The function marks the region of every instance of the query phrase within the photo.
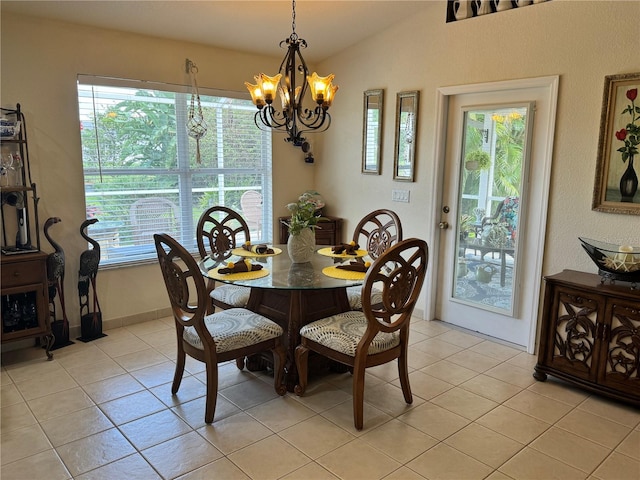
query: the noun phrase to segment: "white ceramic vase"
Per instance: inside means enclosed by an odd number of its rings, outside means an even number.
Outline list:
[[[315,234],[312,228],[306,228],[296,235],[290,235],[287,242],[287,249],[290,258],[293,263],[305,263],[310,261],[315,251]]]
[[[454,15],[457,20],[461,20],[472,17],[473,15],[471,0],[456,0],[454,3]]]
[[[492,13],[491,6],[491,0],[476,0],[477,14],[478,16],[487,14]]]

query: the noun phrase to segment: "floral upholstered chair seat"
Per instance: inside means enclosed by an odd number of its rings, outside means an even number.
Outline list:
[[[231,284],[223,284],[218,286],[210,292],[210,297],[214,300],[214,304],[219,304],[234,305],[240,307],[246,306],[249,300],[250,292],[250,288]]]
[[[351,310],[362,310],[362,299],[361,295],[362,287],[360,286],[355,286],[351,287],[347,287],[346,291],[349,304]],[[379,304],[382,300],[382,292],[378,289],[374,288],[371,293],[372,303],[375,304]]]
[[[265,317],[245,309],[232,308],[204,317],[204,323],[216,345],[216,350],[218,354],[232,350],[246,347],[261,342],[281,336],[284,330],[278,325]],[[198,349],[203,350],[203,343],[196,330],[192,325],[184,328],[183,337],[184,341]]]
[[[364,335],[368,325],[368,321],[364,313],[360,311],[349,311],[325,318],[304,326],[300,331],[301,336],[354,358],[358,344]],[[380,353],[400,345],[399,331],[393,332],[380,332],[375,336],[368,349],[368,355]]]

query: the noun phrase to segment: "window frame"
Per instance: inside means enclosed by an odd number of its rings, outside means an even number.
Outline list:
[[[242,214],[240,205],[229,205],[224,202],[229,193],[257,189],[263,196],[263,220],[259,238],[250,238],[255,242],[272,238],[272,134],[259,129],[252,123],[252,131],[249,126],[242,126],[242,131],[256,135],[254,148],[259,152],[249,167],[224,167],[225,158],[221,152],[224,147],[224,133],[222,121],[213,133],[211,127],[206,135],[216,135],[217,151],[212,155],[216,165],[207,164],[203,155],[201,166],[194,166],[193,159],[196,146],[195,139],[188,136],[186,126],[188,105],[191,92],[189,86],[91,75],[78,75],[77,82],[78,117],[81,122],[88,117],[83,114],[83,99],[87,98],[91,102],[93,121],[92,128],[96,130],[96,90],[118,89],[122,88],[143,91],[163,92],[174,94],[170,102],[176,107],[175,130],[176,151],[175,168],[103,168],[100,160],[99,147],[100,142],[97,132],[95,145],[98,158],[98,165],[85,159],[85,140],[81,138],[85,207],[92,205],[91,198],[101,198],[103,204],[106,196],[130,194],[132,203],[140,193],[178,198],[179,232],[176,239],[193,254],[197,254],[195,231],[200,213],[194,201],[200,195],[217,197],[216,205],[223,205],[235,209]],[[88,235],[99,241],[101,248],[101,267],[111,268],[157,262],[154,244],[117,246],[115,242],[123,233],[127,239],[133,234],[133,227],[120,212],[119,216],[125,218],[119,225],[111,226],[114,222],[98,222],[88,228]],[[115,178],[130,175],[134,178],[145,175],[166,179],[176,175],[177,183],[174,188],[151,188],[130,192],[125,189],[92,191],[87,179],[102,178],[103,174]],[[200,87],[199,92],[204,109],[214,109],[212,114],[221,115],[223,108],[254,113],[255,108],[248,93],[226,91]],[[237,181],[244,175],[255,177],[256,181],[253,185],[227,186],[224,180]],[[194,176],[217,178],[215,185],[208,184],[204,186],[194,183]],[[88,211],[86,216],[91,217],[93,212]],[[109,219],[115,216],[102,214]],[[163,97],[157,101],[168,102]],[[84,93],[90,89],[89,97]],[[112,90],[114,98],[118,92]],[[214,204],[209,202],[207,208]]]

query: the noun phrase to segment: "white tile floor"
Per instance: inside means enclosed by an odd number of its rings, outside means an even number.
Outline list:
[[[24,479],[282,479],[543,479],[640,480],[640,411],[575,389],[550,377],[544,384],[532,378],[535,356],[449,327],[440,322],[413,321],[410,361],[414,404],[407,406],[400,391],[395,363],[368,370],[365,397],[365,429],[359,432],[353,429],[350,374],[333,374],[312,381],[304,397],[277,396],[267,375],[238,370],[233,362],[221,366],[218,404],[214,424],[204,425],[204,378],[202,365],[190,359],[178,396],[170,394],[176,340],[171,318],[105,331],[109,336],[87,343],[78,342],[54,352],[54,361],[47,362],[41,349],[33,348],[3,353],[1,377],[0,475],[3,480]]]

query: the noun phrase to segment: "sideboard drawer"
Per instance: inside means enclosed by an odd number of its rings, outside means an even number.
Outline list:
[[[9,287],[40,283],[42,280],[42,262],[36,261],[30,261],[26,262],[5,264],[2,267],[1,279],[3,287]]]

